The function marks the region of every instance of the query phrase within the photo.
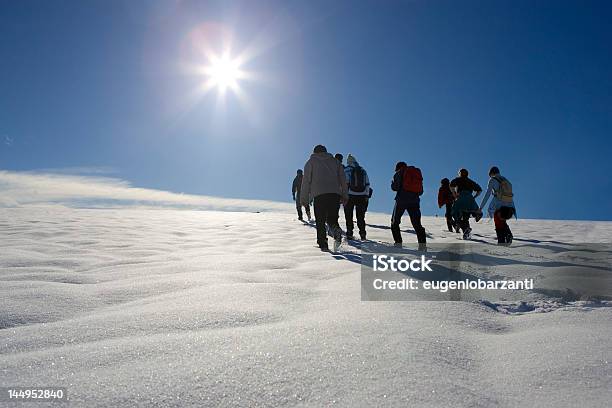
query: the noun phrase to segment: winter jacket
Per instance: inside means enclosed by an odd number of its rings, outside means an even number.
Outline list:
[[[408,191],[403,190],[403,182],[402,178],[405,167],[402,167],[394,174],[391,185],[391,189],[397,193],[395,199],[397,203],[407,208],[412,207],[420,207],[420,196],[423,193],[416,193]]]
[[[464,190],[459,193],[457,198],[452,207],[451,214],[456,220],[461,218],[464,213],[473,213],[477,212],[479,208],[471,192]]]
[[[438,204],[440,208],[445,205],[452,205],[455,200],[449,185],[447,184],[448,185],[444,185],[439,188],[438,197]]]
[[[457,177],[451,181],[450,185],[453,189],[454,187],[458,193],[465,191],[467,191],[471,193],[476,192],[481,192],[482,188],[475,182],[467,177]]]
[[[313,153],[304,166],[304,173],[302,181],[300,198],[302,203],[306,204],[312,199],[322,194],[331,193],[340,195],[344,200],[348,200],[348,188],[345,176],[342,166],[331,154],[326,152],[322,153]]]
[[[473,192],[481,192],[482,188],[475,182],[467,177],[458,177],[453,179],[450,184],[451,188],[455,188],[458,193],[458,197],[453,205],[452,214],[455,219],[459,219],[464,213],[470,213],[478,211],[478,206],[473,196]]]
[[[509,201],[502,201],[495,195],[501,188],[499,180],[495,177],[491,177],[488,183],[487,190],[481,202],[480,206],[480,210],[482,210],[486,204],[488,200],[490,195],[493,193],[492,199],[489,206],[487,211],[491,219],[496,211],[503,206],[508,207],[515,208],[513,200]]]
[[[348,195],[369,196],[370,194],[370,184],[368,175],[366,171],[362,168],[364,173],[364,177],[365,187],[364,191],[360,192],[355,192],[350,189],[350,181],[354,170],[356,166],[354,165],[348,165],[344,167],[345,177],[347,181],[347,185],[349,186],[348,191]]]

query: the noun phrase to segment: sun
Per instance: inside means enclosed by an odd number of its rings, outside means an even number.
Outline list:
[[[219,56],[211,56],[209,59],[209,64],[204,69],[204,73],[207,77],[206,88],[217,88],[222,94],[228,89],[235,91],[239,91],[239,83],[240,79],[244,78],[245,74],[241,69],[241,60],[234,58],[227,52]]]

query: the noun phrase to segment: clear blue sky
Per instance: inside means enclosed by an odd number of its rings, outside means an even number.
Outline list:
[[[297,168],[302,167],[316,143],[324,143],[331,152],[353,153],[369,172],[375,192],[370,209],[390,212],[394,201],[389,185],[395,162],[401,159],[422,168],[425,177],[424,214],[437,213],[436,196],[440,178],[454,176],[459,167],[467,167],[475,180],[485,186],[487,169],[495,163],[513,181],[520,217],[611,220],[612,84],[612,3],[605,1],[284,1],[127,1],[0,0],[0,169],[15,170],[100,166],[116,168],[117,176],[143,187],[227,197],[290,200],[290,184]],[[260,78],[240,83],[248,105],[229,92],[223,105],[218,104],[215,90],[190,100],[203,79],[185,72],[184,61],[194,62],[191,46],[202,38],[194,35],[209,26],[232,32],[233,50],[256,49],[260,52],[242,66]]]

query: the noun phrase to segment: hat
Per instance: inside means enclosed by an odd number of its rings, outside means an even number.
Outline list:
[[[357,164],[357,160],[355,158],[352,154],[348,154],[347,159],[347,164],[349,165],[353,165]]]

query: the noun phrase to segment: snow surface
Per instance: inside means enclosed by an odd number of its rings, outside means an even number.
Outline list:
[[[79,209],[44,206],[0,209],[0,386],[64,386],[73,406],[340,406],[493,407],[536,406],[540,407],[607,406],[612,397],[612,310],[607,303],[571,302],[522,306],[460,302],[360,302],[360,266],[349,257],[322,253],[315,246],[315,229],[296,220],[293,213],[275,208],[262,213],[156,209]],[[568,243],[612,242],[612,222],[512,221],[517,245],[531,246],[536,250],[562,248]],[[368,213],[369,239],[391,241],[388,215]],[[444,218],[426,217],[424,221],[432,242],[457,242],[457,236],[444,231]],[[494,242],[491,221],[481,221],[474,229],[476,241]],[[414,235],[405,231],[404,242],[415,241]],[[411,230],[407,216],[402,229]]]

